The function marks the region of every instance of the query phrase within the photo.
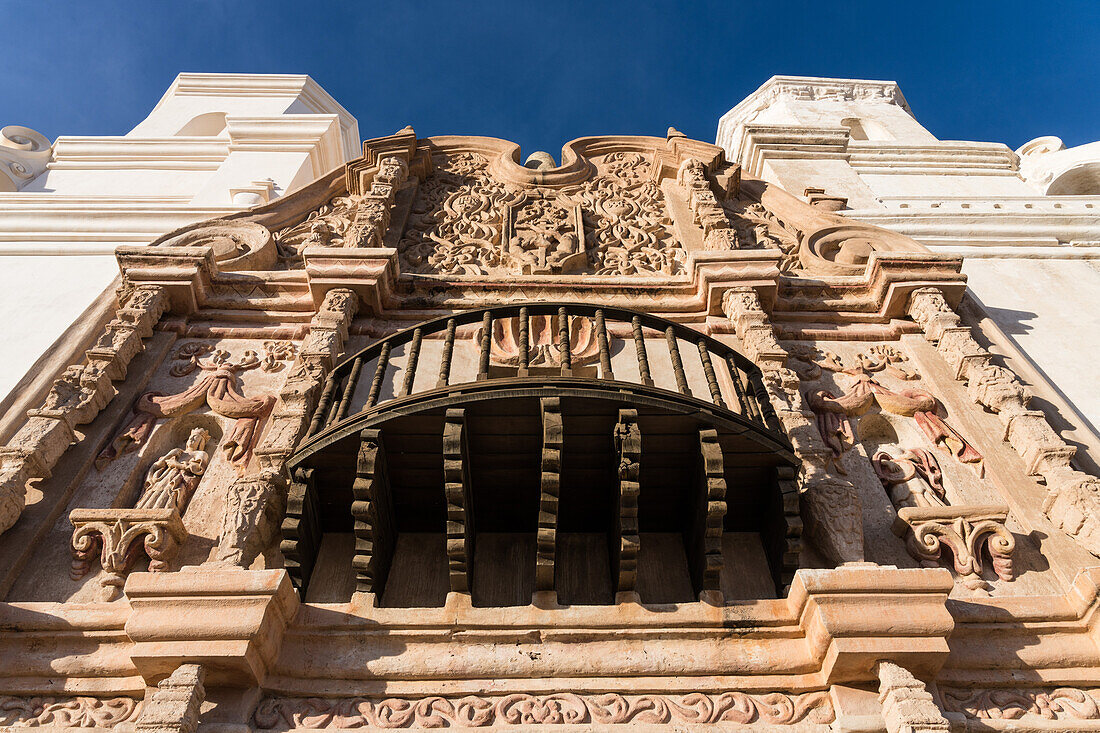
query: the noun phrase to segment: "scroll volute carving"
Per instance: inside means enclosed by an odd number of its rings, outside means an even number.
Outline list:
[[[860,275],[865,271],[872,252],[892,252],[929,253],[928,249],[911,238],[829,212],[805,202],[776,186],[755,178],[744,176],[740,186],[748,198],[757,200],[770,212],[797,230],[799,243],[798,252],[799,262],[807,273],[815,275]]]

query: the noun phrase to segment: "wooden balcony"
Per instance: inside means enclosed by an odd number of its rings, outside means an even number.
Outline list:
[[[634,597],[651,604],[737,597],[772,597],[783,592],[797,566],[800,531],[794,457],[768,402],[758,368],[728,346],[680,324],[626,310],[574,304],[529,303],[469,311],[430,321],[380,340],[338,365],[326,383],[308,435],[291,460],[293,476],[282,547],[295,582],[305,591],[316,567],[325,566],[310,595],[336,601],[355,590],[374,593],[379,606],[440,606],[449,592],[471,593],[476,606],[526,605],[534,593],[555,591],[559,604],[608,604]]]

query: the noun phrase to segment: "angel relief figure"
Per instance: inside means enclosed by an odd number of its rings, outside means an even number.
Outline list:
[[[873,373],[885,371],[902,380],[914,380],[919,376],[903,367],[904,356],[890,346],[871,349],[856,356],[856,367],[836,369],[843,364],[836,358],[813,362],[822,368],[847,374],[857,380],[841,396],[823,388],[806,394],[807,402],[816,415],[817,424],[826,445],[837,460],[856,443],[856,438],[849,418],[864,415],[875,403],[885,412],[913,418],[932,444],[946,448],[959,462],[977,465],[980,475],[984,475],[983,456],[959,433],[938,415],[939,403],[930,392],[919,388],[889,389],[874,378]],[[843,473],[843,467],[836,462],[837,470]]]
[[[200,358],[201,350],[193,350],[186,364],[174,366],[170,373],[174,376],[183,376],[197,369],[204,373],[201,379],[181,393],[168,395],[158,392],[148,392],[141,395],[134,405],[132,419],[97,456],[96,465],[100,471],[124,453],[138,450],[148,439],[158,419],[181,417],[206,405],[216,414],[236,421],[222,443],[222,449],[239,474],[244,472],[257,442],[264,422],[273,409],[277,398],[270,394],[246,398],[236,388],[237,374],[260,367],[263,363],[255,351],[246,351],[239,361],[230,361],[230,353],[217,348],[206,358]]]

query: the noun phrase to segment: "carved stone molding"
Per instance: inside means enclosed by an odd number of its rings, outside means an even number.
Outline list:
[[[66,697],[26,697],[0,696],[0,726],[56,728],[110,728],[135,719],[142,708],[142,702],[128,697],[100,698],[82,696]]]
[[[6,531],[17,521],[25,506],[26,484],[29,479],[46,477],[74,439],[74,426],[91,422],[116,394],[111,382],[125,377],[127,364],[142,348],[142,339],[151,335],[153,327],[169,305],[164,289],[156,285],[126,286],[120,294],[120,306],[100,337],[88,351],[84,364],[70,366],[51,388],[40,408],[28,411],[28,419],[6,446],[0,447],[0,533]]]
[[[0,179],[10,181],[11,188],[0,188],[0,190],[18,190],[44,172],[52,156],[52,146],[45,136],[29,128],[16,125],[8,125],[0,129]]]
[[[1071,462],[1076,450],[1060,438],[1041,412],[1028,410],[1031,395],[1011,370],[992,363],[993,355],[971,338],[970,327],[960,326],[960,319],[938,288],[920,288],[911,293],[908,303],[908,313],[955,372],[956,379],[965,383],[971,399],[997,415],[1005,428],[1004,438],[1022,458],[1030,475],[1041,475],[1049,489],[1041,509],[1055,526],[1079,541],[1094,554],[1100,555],[1100,479],[1072,468]]]
[[[502,696],[469,696],[457,699],[439,696],[418,699],[314,698],[270,697],[262,700],[251,721],[259,730],[290,730],[302,728],[420,728],[453,727],[462,728],[527,726],[658,725],[754,724],[779,726],[800,723],[829,724],[835,716],[828,692],[752,694],[737,692],[715,693],[621,695],[617,693],[595,694],[514,694]]]

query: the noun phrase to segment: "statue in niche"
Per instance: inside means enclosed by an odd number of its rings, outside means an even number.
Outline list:
[[[182,515],[210,460],[209,454],[204,450],[210,436],[204,428],[195,428],[190,433],[183,449],[174,448],[155,462],[150,468],[144,481],[142,494],[135,505],[136,509],[174,509]]]
[[[941,468],[934,454],[922,448],[906,449],[896,457],[883,450],[876,452],[872,459],[874,469],[896,508],[909,507],[944,507],[948,505],[946,498]]]

